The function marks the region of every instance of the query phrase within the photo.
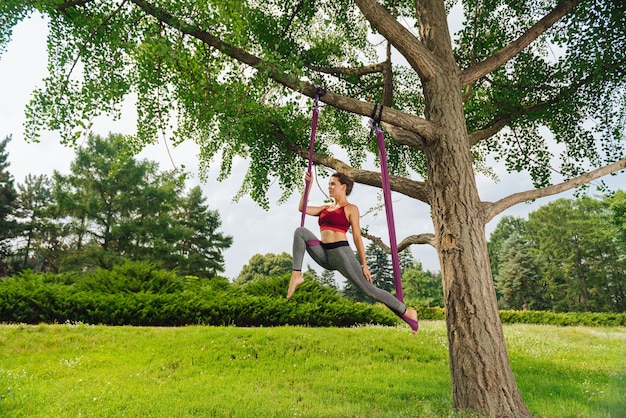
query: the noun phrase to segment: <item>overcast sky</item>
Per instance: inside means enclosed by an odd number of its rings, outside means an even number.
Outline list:
[[[55,170],[67,173],[75,151],[59,144],[59,134],[52,132],[43,132],[40,143],[25,143],[24,138],[24,110],[34,88],[41,85],[46,73],[46,25],[43,19],[35,17],[21,23],[15,28],[12,41],[0,59],[0,139],[11,134],[13,139],[8,146],[10,169],[17,183],[22,183],[27,174],[50,174]],[[219,212],[222,222],[221,232],[233,236],[234,244],[225,253],[226,277],[235,278],[243,267],[254,254],[290,252],[293,229],[299,225],[300,216],[296,209],[299,196],[295,194],[286,204],[278,205],[279,187],[271,190],[271,210],[267,212],[260,208],[247,196],[233,204],[232,199],[239,188],[247,165],[246,161],[240,160],[233,165],[233,175],[224,182],[216,182],[217,170],[212,170],[207,182],[201,183],[196,175],[190,180],[189,186],[201,185],[210,208]],[[428,208],[424,203],[393,193],[394,208],[398,241],[408,235],[433,231]],[[196,145],[187,143],[174,148],[161,143],[143,152],[140,157],[159,162],[163,170],[183,165],[195,175],[198,165]],[[495,170],[501,177],[497,184],[481,175],[476,178],[482,200],[493,201],[509,194],[533,188],[528,174],[506,174],[502,166],[494,163]],[[93,132],[105,137],[109,132],[130,134],[135,132],[135,113],[131,102],[124,108],[122,120],[113,121],[103,117],[95,121]],[[521,204],[511,208],[491,221],[487,228],[488,235],[503,215],[526,217],[527,213],[558,197],[571,197],[571,192],[556,197],[541,199],[531,204]],[[358,205],[362,213],[375,204],[378,189],[356,184],[350,202]],[[413,246],[412,252],[423,264],[424,268],[433,271],[439,270],[436,251],[428,246]],[[370,233],[381,236],[388,243],[384,211],[377,216],[369,215],[362,220],[362,225],[368,225]],[[626,184],[626,173],[609,179],[609,183],[614,190]],[[310,204],[320,204],[325,197],[314,187],[310,197]],[[317,232],[316,219],[308,218],[306,225]],[[320,183],[324,188],[328,179],[319,178]],[[308,255],[304,264],[314,264]],[[168,147],[173,160],[169,158]]]

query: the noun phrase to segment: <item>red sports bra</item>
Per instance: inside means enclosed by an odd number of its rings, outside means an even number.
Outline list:
[[[350,222],[348,220],[344,211],[345,205],[343,206],[331,211],[328,210],[328,207],[325,207],[322,211],[319,216],[318,222],[320,227],[320,231],[326,230],[330,230],[345,233],[347,232],[350,226]]]

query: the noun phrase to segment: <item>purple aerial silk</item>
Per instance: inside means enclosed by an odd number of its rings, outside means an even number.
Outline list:
[[[307,173],[309,174],[309,178],[312,179],[312,164],[315,140],[317,128],[319,111],[318,106],[319,99],[320,95],[319,88],[315,98],[315,105],[313,111],[311,126],[310,141],[308,159],[308,164]],[[308,180],[305,184],[305,189],[303,199],[303,205],[301,218],[301,222],[300,226],[303,227],[305,223],[306,213],[306,207],[308,203],[309,186],[312,180]]]
[[[394,218],[392,204],[391,191],[388,166],[384,140],[384,135],[380,126],[375,125],[377,143],[378,147],[381,170],[382,187],[384,200],[390,244],[394,281],[394,285],[397,299],[404,303],[402,287],[401,274],[398,252]]]
[[[395,290],[396,292],[396,297],[400,302],[404,303],[400,265],[392,204],[390,180],[385,147],[383,130],[379,127],[380,119],[376,122],[370,120],[370,125],[371,129],[376,131],[376,136],[378,148],[381,171],[382,187],[388,228],[390,243]],[[315,99],[315,104],[312,117],[307,171],[310,178],[312,174],[312,164],[319,112],[318,105],[320,94],[320,89],[318,88]],[[306,216],[306,207],[308,203],[308,197],[310,180],[305,182],[305,190],[303,198],[303,207],[300,226],[304,227]],[[405,315],[399,315],[412,329],[414,333],[418,330],[419,326],[418,322],[409,318]],[[321,241],[316,240],[305,243],[309,246],[320,245]],[[374,110],[373,117],[376,112],[376,107]]]
[[[390,181],[383,132],[379,124],[372,121],[370,124],[371,129],[376,131],[376,136],[379,154],[379,158],[381,167],[381,177],[383,194],[390,242],[395,290],[397,299],[404,303],[403,295],[401,274],[395,229],[395,225],[393,213]],[[414,320],[404,314],[399,316],[412,328],[414,337],[419,327],[418,321]]]

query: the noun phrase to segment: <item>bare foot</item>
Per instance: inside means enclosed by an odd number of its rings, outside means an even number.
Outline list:
[[[291,298],[293,295],[296,289],[296,287],[304,282],[304,279],[300,271],[293,271],[291,277],[287,295],[287,298]]]
[[[416,310],[412,309],[407,309],[403,315],[404,316],[402,316],[405,321],[410,327],[412,331],[414,338],[416,337],[416,333],[419,327],[418,320],[418,314]]]
[[[410,309],[407,309],[404,315],[413,320],[416,321],[418,320],[418,314],[416,310],[412,309],[408,308]]]

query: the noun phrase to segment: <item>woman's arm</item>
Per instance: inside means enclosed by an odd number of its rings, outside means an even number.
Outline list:
[[[366,256],[363,242],[360,230],[360,216],[359,211],[357,205],[351,204],[346,206],[344,210],[349,221],[351,226],[354,243],[358,254],[361,261],[362,269],[365,276],[368,281],[372,282],[371,274],[368,267],[366,260]]]
[[[325,206],[312,206],[306,205],[306,215],[317,216],[321,213]],[[305,190],[300,199],[298,208],[299,212],[302,212],[305,204],[304,199]],[[312,184],[310,174],[308,171],[305,175],[305,181],[308,186],[309,190]]]

